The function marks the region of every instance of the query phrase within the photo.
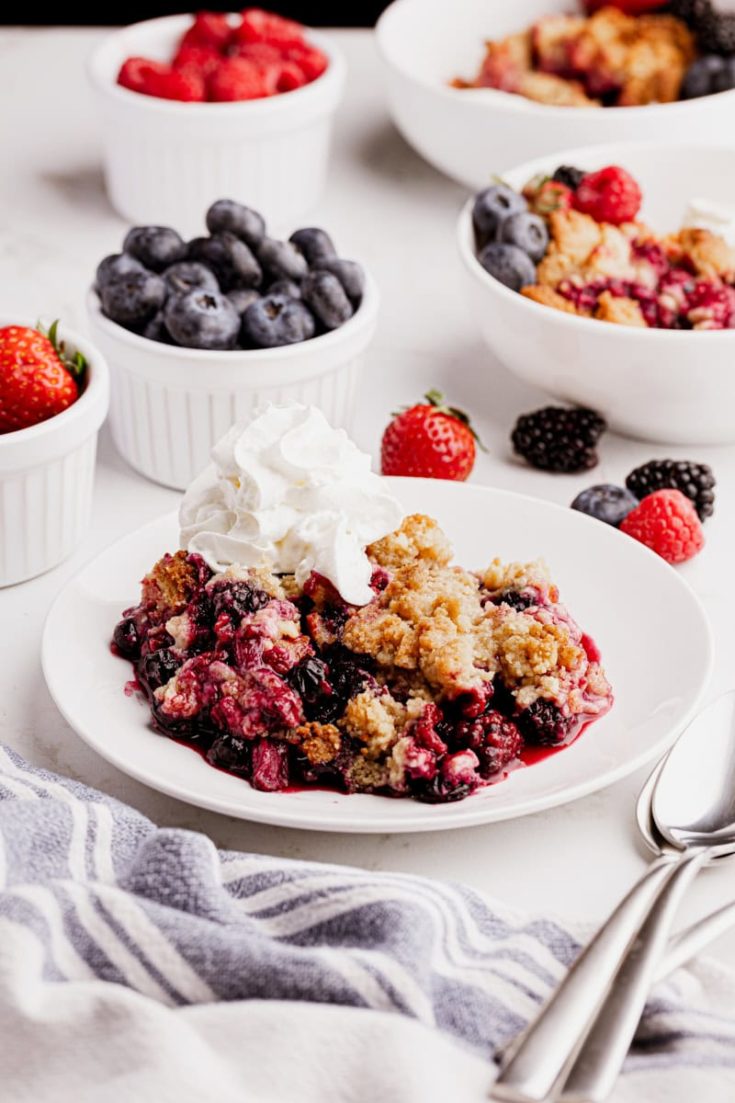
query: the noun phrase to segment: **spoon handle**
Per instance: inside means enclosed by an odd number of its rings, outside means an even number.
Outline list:
[[[696,921],[671,937],[665,956],[657,967],[655,981],[662,980],[676,970],[687,963],[714,940],[730,931],[735,924],[735,902],[731,902],[712,913]]]
[[[506,1054],[498,1077],[491,1091],[491,1099],[517,1103],[541,1103],[555,1096],[578,1054],[611,987],[620,966],[657,898],[685,857],[684,852],[664,855],[652,864],[577,959],[538,1016]]]
[[[565,1084],[561,1098],[567,1103],[604,1103],[612,1091],[633,1038],[663,954],[675,916],[683,895],[708,856],[707,850],[698,850],[684,855],[665,884],[616,976],[614,985],[595,1020]]]

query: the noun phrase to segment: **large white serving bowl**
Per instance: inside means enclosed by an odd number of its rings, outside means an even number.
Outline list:
[[[325,53],[330,65],[318,79],[294,91],[261,99],[227,103],[184,103],[140,94],[116,84],[121,63],[131,55],[169,62],[178,42],[193,20],[190,15],[173,15],[137,23],[107,35],[89,58],[88,72],[101,118],[106,183],[111,203],[124,218],[135,223],[172,225],[182,233],[197,232],[207,207],[218,198],[234,198],[258,210],[276,227],[298,221],[317,204],[325,181],[333,122],[345,83],[346,63],[331,38],[308,30],[307,39]]]
[[[709,677],[712,660],[711,634],[704,611],[681,575],[642,545],[609,526],[574,511],[514,493],[472,485],[421,479],[388,479],[388,486],[408,512],[425,512],[437,518],[455,545],[457,562],[480,569],[496,555],[508,561],[544,557],[572,614],[598,644],[616,697],[611,713],[589,727],[571,746],[458,803],[438,806],[363,794],[347,796],[324,790],[271,793],[255,791],[247,782],[213,768],[189,748],[155,733],[149,725],[149,707],[124,691],[132,666],[110,652],[111,633],[122,611],[139,600],[140,579],[164,553],[179,544],[175,515],[166,516],[125,537],[88,564],[62,591],[51,610],[43,633],[42,660],[49,689],[65,719],[94,750],[127,774],[170,796],[234,817],[292,827],[343,832],[392,832],[440,830],[512,818],[580,798],[621,778],[664,752],[695,712]]]
[[[62,324],[58,328],[58,338],[69,354],[82,353],[88,365],[85,386],[77,401],[55,416],[29,427],[0,435],[0,587],[23,582],[55,567],[70,555],[82,541],[90,523],[98,432],[107,414],[109,402],[109,378],[107,364],[99,349],[79,334]],[[0,326],[22,325],[37,328],[37,321],[0,316]]]
[[[572,146],[628,140],[655,141],[677,133],[690,142],[714,143],[728,141],[735,125],[735,91],[671,104],[618,108],[583,108],[555,107],[535,103],[519,96],[491,89],[454,89],[448,83],[456,76],[471,78],[478,70],[484,54],[484,42],[525,29],[543,15],[575,9],[570,0],[394,0],[377,24],[377,43],[384,63],[388,101],[393,119],[407,141],[432,165],[474,190],[490,182],[491,176],[527,159]]]
[[[489,348],[510,371],[559,399],[592,407],[605,415],[613,429],[640,439],[668,444],[715,444],[735,441],[735,330],[709,331],[677,331],[635,328],[574,316],[539,304],[511,291],[487,273],[476,258],[470,199],[459,217],[458,236],[464,296]],[[563,163],[590,170],[617,163],[632,172],[645,194],[641,217],[660,234],[680,228],[687,202],[697,196],[732,204],[735,175],[735,149],[627,143],[562,151],[528,162],[504,174],[505,181],[519,189],[536,173],[551,171]]]

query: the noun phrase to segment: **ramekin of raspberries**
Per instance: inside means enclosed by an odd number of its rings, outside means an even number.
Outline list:
[[[111,203],[127,220],[140,223],[168,221],[193,230],[202,209],[222,194],[248,194],[256,205],[278,222],[299,218],[315,204],[323,186],[332,122],[344,86],[345,64],[331,40],[275,13],[249,7],[239,14],[210,12],[160,18],[130,26],[106,37],[91,57],[89,71],[102,114],[106,176]]]
[[[294,91],[321,77],[329,65],[327,54],[306,39],[304,26],[259,8],[247,8],[235,18],[220,12],[197,12],[187,30],[178,39],[174,54],[166,61],[138,56],[125,58],[116,79],[119,85],[134,92],[181,102],[228,102],[258,99]]]
[[[111,425],[118,448],[133,467],[157,481],[183,490],[207,464],[211,448],[235,421],[248,418],[263,403],[293,401],[318,404],[334,424],[349,428],[363,353],[373,336],[379,296],[374,283],[358,262],[340,256],[330,235],[320,227],[298,227],[286,241],[271,236],[261,213],[230,199],[218,199],[205,211],[206,232],[187,240],[169,225],[134,226],[124,237],[121,252],[108,255],[99,263],[87,303],[93,335],[108,357],[114,378]]]

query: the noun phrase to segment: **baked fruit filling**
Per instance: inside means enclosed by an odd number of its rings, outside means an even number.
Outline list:
[[[502,565],[498,559],[478,574],[450,564],[452,549],[435,520],[413,514],[395,532],[368,547],[375,597],[362,608],[346,604],[328,581],[313,572],[300,589],[291,575],[277,576],[264,569],[233,567],[215,574],[199,556],[182,551],[163,557],[143,581],[140,604],[126,611],[114,631],[114,648],[134,665],[137,686],[148,698],[155,730],[197,747],[211,764],[248,780],[257,789],[268,791],[311,786],[443,802],[461,799],[520,765],[525,748],[562,746],[572,741],[586,724],[608,712],[613,699],[596,647],[569,615],[542,563]]]

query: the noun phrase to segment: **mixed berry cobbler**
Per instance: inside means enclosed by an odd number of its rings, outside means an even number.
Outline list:
[[[637,181],[622,166],[612,165],[590,172],[562,164],[550,175],[541,174],[531,179],[520,192],[500,181],[475,196],[472,217],[478,261],[491,276],[533,301],[570,314],[633,327],[702,331],[735,328],[735,249],[725,238],[702,223],[701,203],[690,202],[682,230],[659,236],[638,217],[643,197]],[[722,223],[722,209],[717,208],[716,226]]]
[[[397,530],[366,548],[372,565],[373,601],[362,607],[346,605],[329,581],[313,572],[300,589],[292,575],[277,576],[262,568],[233,567],[215,574],[199,555],[182,551],[163,557],[143,581],[141,603],[125,612],[114,633],[115,650],[134,664],[138,688],[147,696],[156,731],[199,748],[211,764],[248,780],[256,789],[268,791],[310,786],[442,802],[459,800],[503,776],[520,759],[525,746],[557,747],[572,741],[586,724],[608,712],[613,698],[595,646],[573,621],[541,563],[502,565],[498,559],[478,574],[450,565],[451,547],[435,520],[413,514]]]
[[[578,107],[631,106],[673,102],[680,98],[686,74],[697,53],[695,36],[684,21],[669,14],[630,15],[610,5],[590,15],[549,14],[525,30],[486,44],[486,53],[478,73],[472,81],[454,80],[453,85],[460,88],[492,88],[516,94],[546,105]]]

